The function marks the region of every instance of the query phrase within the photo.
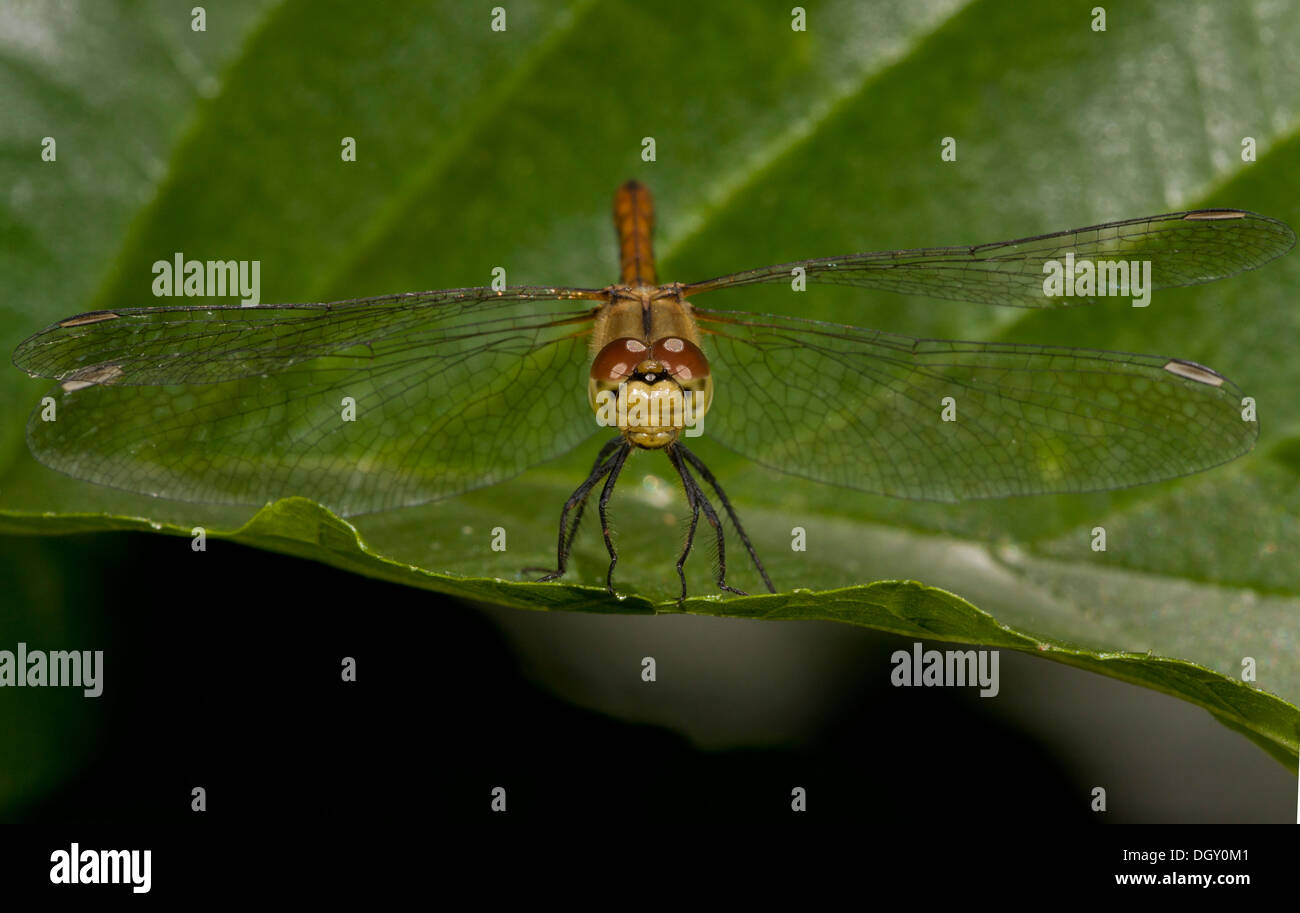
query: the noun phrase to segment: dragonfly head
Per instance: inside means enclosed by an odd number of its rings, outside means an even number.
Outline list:
[[[641,340],[629,337],[616,339],[605,345],[593,360],[589,382],[589,401],[600,425],[616,427],[634,445],[647,449],[660,449],[676,441],[683,432],[689,433],[699,425],[711,402],[713,385],[707,359],[697,345],[682,337],[668,336],[648,345]]]

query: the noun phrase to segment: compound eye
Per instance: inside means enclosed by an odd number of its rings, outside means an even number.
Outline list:
[[[600,382],[615,383],[626,380],[632,376],[637,365],[645,359],[648,348],[643,342],[634,338],[624,337],[612,341],[602,348],[593,361],[590,374],[591,379]]]
[[[710,372],[708,361],[701,349],[690,341],[680,337],[666,337],[655,342],[651,348],[651,358],[663,364],[670,375],[676,380],[683,383],[707,378]]]

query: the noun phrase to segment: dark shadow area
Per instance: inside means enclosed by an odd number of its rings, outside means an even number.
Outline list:
[[[897,643],[884,638],[876,656],[864,657],[856,687],[836,695],[821,730],[802,744],[708,752],[667,728],[633,724],[573,706],[526,678],[500,632],[478,609],[435,594],[358,577],[313,563],[211,540],[205,553],[193,553],[186,539],[123,533],[42,541],[61,556],[28,573],[76,572],[60,593],[77,593],[79,617],[92,619],[96,642],[69,630],[68,647],[105,649],[105,693],[88,709],[102,724],[76,773],[48,793],[7,812],[6,818],[41,824],[128,824],[192,819],[190,789],[206,787],[209,820],[238,825],[300,820],[487,820],[493,786],[506,787],[509,818],[544,821],[728,821],[790,817],[791,788],[807,788],[809,818],[920,823],[994,813],[1001,821],[1088,822],[1084,785],[1071,782],[1046,746],[983,711],[978,700],[943,689],[892,689],[881,672]],[[357,682],[340,680],[344,656],[357,658]]]

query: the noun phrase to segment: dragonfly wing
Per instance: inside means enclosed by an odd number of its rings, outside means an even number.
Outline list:
[[[1113,489],[1177,477],[1216,466],[1252,449],[1258,425],[1243,420],[1240,389],[1210,369],[1177,359],[1063,347],[923,339],[792,318],[695,309],[711,360],[718,400],[705,419],[705,433],[756,462],[796,476],[894,497],[947,501],[1016,495]]]
[[[53,411],[38,406],[28,424],[29,447],[43,463],[77,478],[151,495],[189,501],[256,504],[291,495],[310,497],[346,515],[419,504],[503,480],[574,447],[596,430],[580,384],[594,308],[577,299],[599,299],[596,290],[516,288],[499,293],[488,289],[460,289],[326,304],[148,308],[92,313],[60,322],[19,345],[13,361],[33,375],[57,378]]]
[[[685,285],[681,294],[689,296],[720,288],[766,283],[790,282],[801,268],[807,281],[854,286],[925,297],[1021,307],[1052,308],[1095,302],[1099,296],[1089,294],[1047,295],[1044,284],[1053,261],[1064,269],[1069,254],[1076,265],[1086,260],[1093,264],[1127,262],[1126,276],[1135,263],[1150,262],[1150,290],[1204,283],[1259,267],[1293,248],[1296,235],[1284,222],[1240,210],[1198,210],[1121,221],[1035,237],[975,246],[875,252],[781,264]],[[1120,274],[1104,266],[1097,268],[1111,283]],[[1130,297],[1139,297],[1129,282]]]

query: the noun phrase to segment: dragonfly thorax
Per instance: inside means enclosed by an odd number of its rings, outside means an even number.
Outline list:
[[[632,336],[615,339],[603,347],[593,360],[589,380],[589,400],[599,425],[616,428],[633,444],[644,449],[658,449],[670,445],[685,432],[697,428],[711,403],[713,386],[707,359],[697,345],[682,337],[668,336],[649,344]]]

